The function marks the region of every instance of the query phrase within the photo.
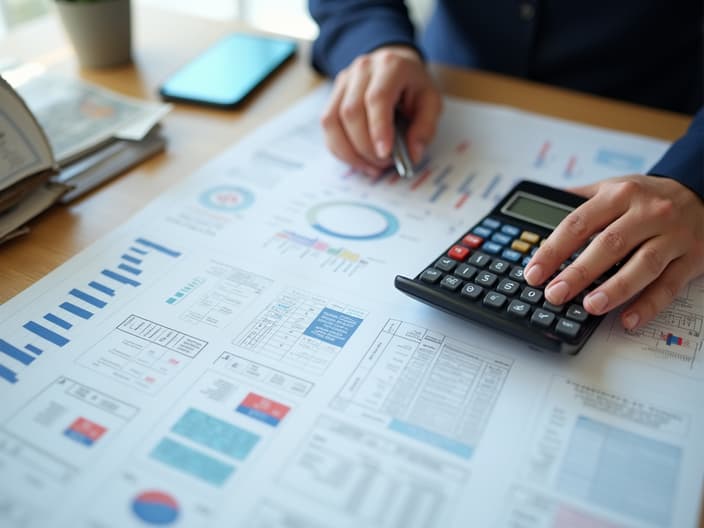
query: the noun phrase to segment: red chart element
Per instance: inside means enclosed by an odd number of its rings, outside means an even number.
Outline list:
[[[254,393],[249,393],[237,408],[236,411],[273,426],[277,426],[284,418],[290,410],[290,407]]]
[[[64,435],[79,443],[89,446],[93,445],[97,441],[107,432],[107,428],[82,417],[78,417],[64,432]]]

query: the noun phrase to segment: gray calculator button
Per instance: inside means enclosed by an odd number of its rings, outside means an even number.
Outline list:
[[[475,282],[480,285],[489,288],[493,286],[497,280],[497,276],[491,273],[486,271],[481,271],[483,272],[478,273],[475,279]]]
[[[425,282],[431,283],[435,283],[442,277],[442,273],[440,270],[433,268],[429,268],[421,273],[420,279]]]
[[[585,309],[581,306],[575,304],[571,304],[568,308],[566,312],[566,317],[575,321],[579,322],[583,322],[587,320],[588,314]]]
[[[486,306],[497,309],[501,308],[505,304],[507,300],[506,296],[503,295],[497,292],[490,292],[483,298],[483,304]]]
[[[525,318],[529,314],[530,310],[530,305],[521,301],[517,300],[512,300],[508,308],[508,312],[513,316],[520,318]]]
[[[441,257],[435,262],[434,266],[442,271],[449,272],[453,270],[456,264],[455,260],[448,257]]]
[[[484,253],[474,252],[467,261],[468,264],[475,266],[478,268],[483,268],[487,266],[490,261],[490,257]]]
[[[525,287],[522,292],[520,298],[522,300],[528,302],[532,304],[537,304],[542,300],[543,292],[537,289],[529,287]]]
[[[533,314],[531,318],[531,324],[538,327],[543,328],[550,328],[555,318],[555,314],[544,309],[538,308]]]
[[[511,296],[515,294],[519,289],[519,284],[513,281],[507,279],[503,279],[499,284],[497,288],[498,291],[506,295]]]
[[[453,274],[465,280],[470,280],[478,271],[476,267],[468,265],[463,263],[458,265]]]
[[[502,275],[507,272],[510,266],[508,262],[504,261],[505,260],[495,259],[491,264],[489,268],[490,271],[497,274]]]
[[[577,336],[581,327],[579,323],[566,319],[560,318],[555,328],[556,334],[569,338],[573,339]]]
[[[553,304],[546,300],[543,304],[543,308],[544,308],[553,312],[558,313],[562,312],[564,305],[557,305]]]
[[[446,289],[453,291],[457,290],[461,285],[463,281],[456,277],[451,275],[446,275],[440,283],[440,286]]]
[[[525,281],[524,276],[524,268],[516,266],[512,268],[511,272],[509,274],[509,278],[516,281],[520,282],[524,282]]]
[[[469,283],[463,287],[461,291],[461,295],[468,298],[472,300],[476,300],[483,292],[483,288],[475,284]]]

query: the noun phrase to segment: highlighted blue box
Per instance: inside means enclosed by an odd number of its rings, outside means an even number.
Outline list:
[[[69,294],[97,308],[101,309],[106,306],[107,303],[87,293],[80,290],[73,288],[75,289],[70,290]]]
[[[143,238],[139,238],[134,241],[139,244],[162,253],[169,256],[174,257],[180,257],[181,253],[158,244],[150,241]]]
[[[46,340],[60,347],[66,345],[69,341],[67,338],[33,321],[29,321],[23,325],[25,329]]]
[[[395,419],[389,424],[389,429],[400,433],[419,441],[444,450],[466,459],[471,458],[473,451],[472,447],[437,433],[412,424]]]
[[[304,330],[304,335],[339,347],[343,347],[363,321],[361,318],[356,317],[328,308],[324,308],[310,325]]]
[[[35,358],[4,340],[0,339],[0,353],[3,353],[21,363],[25,365],[29,365]]]
[[[17,382],[17,376],[15,372],[1,364],[0,365],[0,378],[5,380],[13,384]]]
[[[625,171],[638,172],[644,168],[645,163],[645,159],[643,156],[606,149],[600,149],[597,153],[595,159],[597,163]]]
[[[172,432],[182,436],[194,442],[237,460],[244,460],[259,441],[259,436],[220,419],[194,409],[189,409],[172,428]]]
[[[44,319],[64,329],[69,329],[73,326],[71,323],[51,313],[44,314]]]
[[[115,294],[115,290],[106,286],[101,283],[95,281],[91,281],[89,284],[90,287],[96,290],[109,296],[114,296]]]
[[[68,302],[63,302],[59,307],[83,319],[90,319],[93,315],[93,313],[78,306],[72,303]]]
[[[141,283],[125,276],[110,270],[105,269],[101,271],[101,274],[111,279],[124,284],[136,287],[141,285]]]
[[[235,468],[189,447],[179,443],[169,438],[163,438],[151,453],[150,457],[175,469],[196,477],[214,486],[222,486],[233,473]]]

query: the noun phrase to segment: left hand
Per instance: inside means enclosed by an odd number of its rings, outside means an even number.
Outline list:
[[[570,300],[618,262],[622,262],[619,271],[584,297],[583,306],[589,313],[598,315],[612,310],[635,296],[635,300],[620,314],[624,328],[631,330],[648,322],[669,305],[681,289],[692,279],[704,273],[704,202],[692,191],[676,181],[665,177],[632,175],[612,179],[569,190],[590,198],[564,219],[535,254],[525,270],[525,278],[530,285],[540,285],[557,270],[559,265],[596,235],[576,260],[550,281],[545,291],[547,300],[558,305]]]

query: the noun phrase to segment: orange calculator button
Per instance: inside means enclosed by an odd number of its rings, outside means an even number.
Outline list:
[[[521,240],[529,243],[530,244],[537,244],[540,239],[539,235],[535,233],[527,231],[523,231],[520,237]]]
[[[531,245],[524,241],[520,240],[515,240],[512,242],[511,249],[512,249],[521,253],[526,253],[530,250],[531,246]]]

